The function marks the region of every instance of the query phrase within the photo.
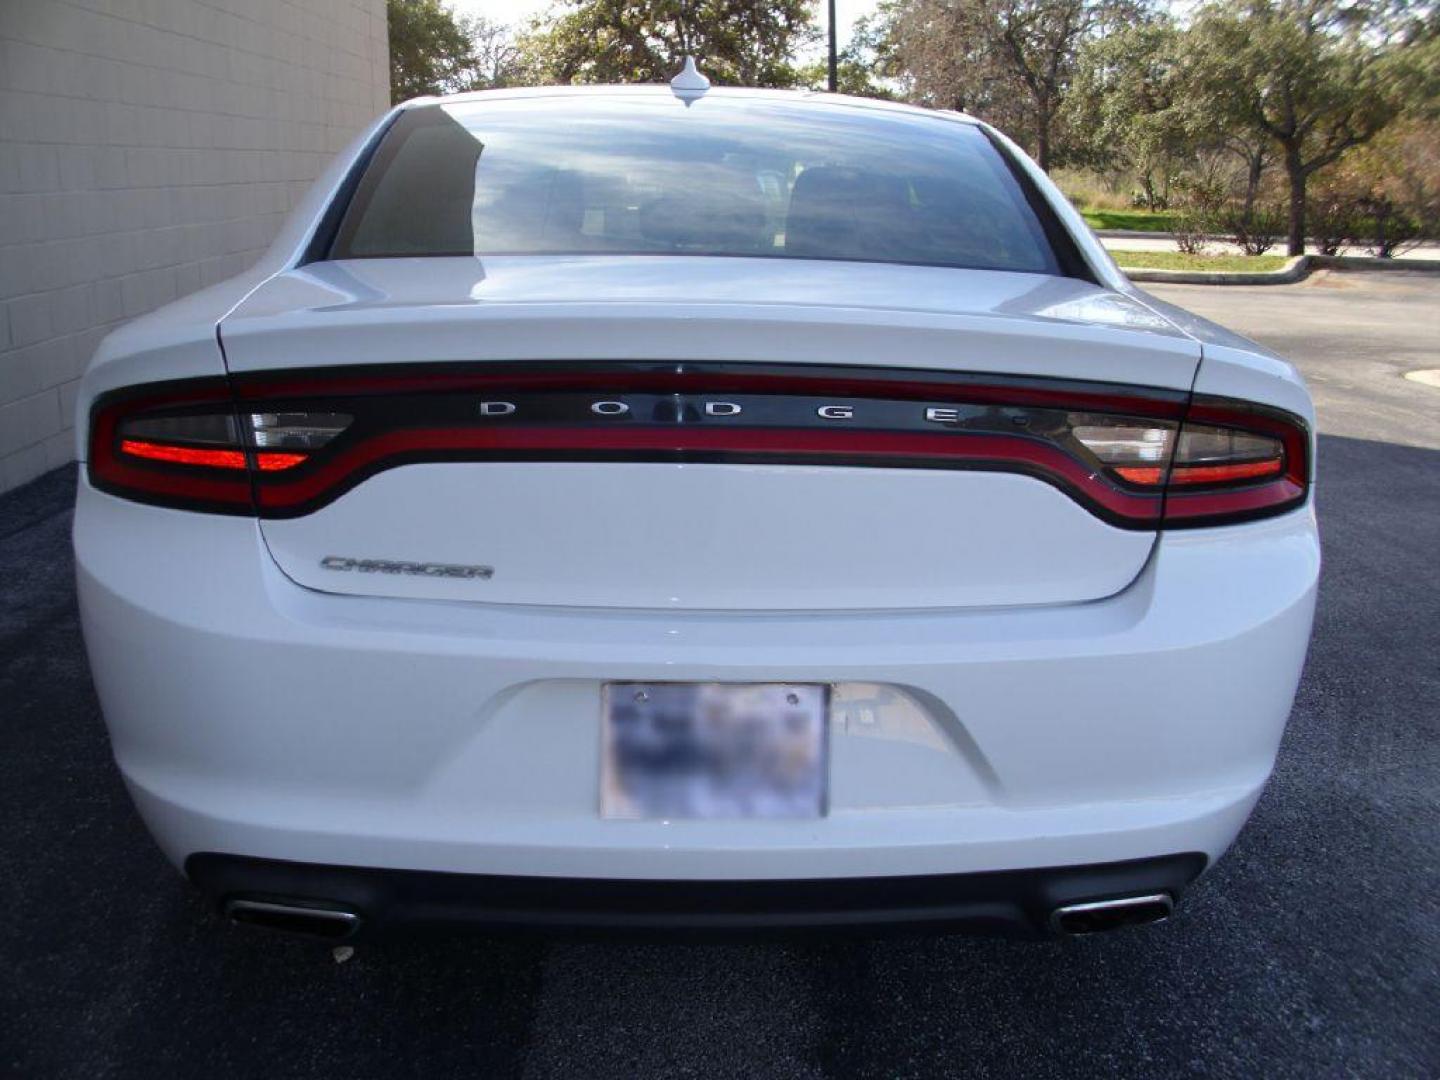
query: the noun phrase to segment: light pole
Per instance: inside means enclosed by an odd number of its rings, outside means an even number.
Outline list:
[[[838,88],[837,49],[836,11],[836,0],[828,0],[828,91],[834,93]]]

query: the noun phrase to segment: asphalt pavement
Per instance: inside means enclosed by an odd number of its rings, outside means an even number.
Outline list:
[[[1193,889],[1172,922],[1101,937],[1030,944],[952,937],[690,945],[482,938],[369,945],[339,964],[326,948],[223,926],[155,850],[131,808],[109,754],[78,632],[68,540],[73,469],[0,497],[0,1070],[18,1077],[853,1077],[1433,1077],[1440,1074],[1440,642],[1440,390],[1401,379],[1404,369],[1440,366],[1440,275],[1327,275],[1290,287],[1156,287],[1155,292],[1259,338],[1297,360],[1316,390],[1321,412],[1319,503],[1326,559],[1315,640],[1274,779],[1234,850]]]

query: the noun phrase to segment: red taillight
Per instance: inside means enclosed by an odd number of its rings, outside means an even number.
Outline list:
[[[121,439],[120,450],[122,454],[139,458],[182,465],[241,470],[249,467],[246,453],[238,450],[211,449],[128,439]],[[256,467],[262,471],[278,471],[298,465],[307,458],[304,454],[255,451],[252,456]]]
[[[1283,469],[1283,461],[1276,459],[1221,465],[1176,465],[1170,470],[1169,483],[1175,486],[1202,484],[1240,482],[1268,476],[1278,475]],[[1152,467],[1122,467],[1114,470],[1121,478],[1133,483],[1150,486],[1165,483],[1165,469]]]
[[[258,469],[263,472],[275,472],[294,467],[306,460],[307,455],[295,453],[283,453],[256,451],[254,455]]]
[[[246,456],[242,451],[198,448],[122,438],[120,444],[120,454],[146,459],[183,465],[242,470],[247,468]]]
[[[1245,482],[1260,478],[1279,475],[1283,470],[1283,459],[1276,457],[1264,460],[1230,464],[1188,465],[1176,464],[1172,469],[1169,483],[1173,486],[1184,486],[1202,484],[1225,484]]]
[[[252,474],[273,474],[298,467],[348,423],[349,418],[326,412],[313,424],[305,414],[235,414],[224,379],[201,379],[153,386],[102,398],[93,412],[90,439],[89,476],[96,488],[141,501],[212,512],[254,514]]]
[[[97,488],[145,501],[215,511],[293,518],[319,509],[377,472],[404,465],[443,461],[621,461],[807,464],[1020,472],[1051,484],[1112,525],[1136,529],[1220,523],[1273,514],[1304,502],[1308,485],[1308,432],[1301,419],[1222,398],[1187,401],[1184,393],[1085,382],[868,368],[710,364],[565,364],[553,363],[307,370],[238,378],[233,403],[225,380],[194,380],[103,398],[92,423],[90,475]]]
[[[1226,400],[1206,398],[1193,403],[1178,430],[1158,423],[1101,415],[1076,415],[1072,434],[1105,469],[1132,487],[1165,492],[1164,526],[1220,524],[1276,513],[1302,503],[1308,486],[1308,432],[1300,419],[1281,412]]]
[[[1167,489],[1165,513],[1166,527],[1221,524],[1277,514],[1303,504],[1308,496],[1310,432],[1302,419],[1279,410],[1216,397],[1201,397],[1192,401],[1183,424]]]

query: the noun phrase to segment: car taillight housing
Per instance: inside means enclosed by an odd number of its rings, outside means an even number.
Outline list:
[[[1217,397],[1201,397],[1190,403],[1178,428],[1160,424],[1128,422],[1122,417],[1076,416],[1075,436],[1116,479],[1133,488],[1165,491],[1163,522],[1166,527],[1207,525],[1251,519],[1289,510],[1304,501],[1308,487],[1309,433],[1303,420],[1282,411]]]
[[[255,514],[251,476],[273,474],[299,467],[349,425],[351,417],[331,412],[237,412],[225,379],[197,379],[153,386],[104,397],[93,411],[88,472],[95,487],[139,501],[209,512]]]
[[[1165,519],[1166,527],[1220,524],[1269,516],[1292,509],[1306,502],[1310,481],[1310,432],[1303,419],[1281,410],[1217,397],[1197,396],[1188,406],[1167,488]]]
[[[1235,400],[1082,381],[967,375],[897,369],[776,365],[531,362],[527,363],[311,369],[158,384],[103,396],[92,412],[89,473],[93,486],[117,495],[179,508],[283,518],[313,513],[374,474],[394,467],[438,461],[624,461],[807,464],[1016,472],[1051,483],[1111,525],[1134,530],[1219,524],[1279,513],[1302,504],[1308,493],[1309,433],[1303,420],[1288,413]]]

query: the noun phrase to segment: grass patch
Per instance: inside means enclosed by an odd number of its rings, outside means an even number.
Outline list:
[[[1177,252],[1112,250],[1110,254],[1122,268],[1180,270],[1261,272],[1280,270],[1289,259],[1283,255],[1190,255]]]
[[[1147,232],[1172,232],[1175,221],[1174,215],[1166,212],[1139,210],[1120,210],[1086,209],[1081,212],[1092,228],[1102,230],[1125,230]]]
[[[1135,208],[1132,178],[1128,173],[1117,174],[1113,173],[1103,174],[1089,169],[1069,168],[1062,167],[1051,171],[1050,176],[1076,207],[1100,210],[1126,210]]]

